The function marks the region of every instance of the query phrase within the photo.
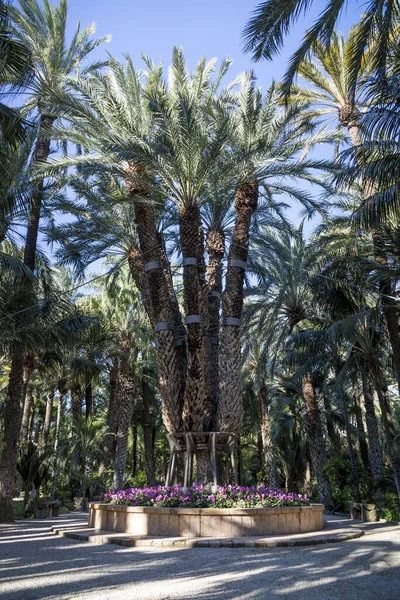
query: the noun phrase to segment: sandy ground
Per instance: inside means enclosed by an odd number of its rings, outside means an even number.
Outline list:
[[[52,519],[23,521],[14,525],[0,526],[0,600],[66,599],[127,600],[207,599],[214,600],[286,599],[293,600],[400,600],[400,527],[380,523],[361,525],[366,534],[361,538],[336,544],[288,548],[201,548],[187,549],[127,548],[111,545],[98,546],[58,537],[51,532],[51,525],[85,520],[85,515]]]

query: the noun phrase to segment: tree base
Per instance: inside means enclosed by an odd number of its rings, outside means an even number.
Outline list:
[[[13,505],[12,498],[7,497],[3,496],[0,496],[0,523],[14,523],[14,518]]]

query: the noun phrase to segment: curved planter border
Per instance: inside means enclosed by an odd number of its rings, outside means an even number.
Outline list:
[[[323,515],[324,506],[320,504],[314,504],[307,506],[272,508],[248,508],[244,509],[236,508],[225,509],[203,508],[177,508],[143,507],[89,503],[89,526],[97,530],[102,530],[127,533],[138,536],[205,537],[223,538],[228,537],[242,537],[272,535],[292,533],[304,533],[321,530],[324,526]]]

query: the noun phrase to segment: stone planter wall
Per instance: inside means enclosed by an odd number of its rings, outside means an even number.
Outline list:
[[[240,537],[274,535],[290,533],[302,533],[320,530],[324,527],[323,514],[324,505],[318,504],[307,506],[274,508],[222,509],[206,508],[202,509],[186,508],[130,507],[131,506],[89,503],[89,526],[98,530],[104,530],[128,533],[139,536],[204,537]]]

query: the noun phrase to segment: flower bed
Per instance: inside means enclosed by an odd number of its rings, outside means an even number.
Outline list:
[[[132,488],[124,490],[106,492],[104,501],[111,504],[130,506],[153,507],[188,508],[271,508],[297,506],[309,506],[309,501],[307,497],[299,494],[289,493],[267,488],[261,485],[248,487],[240,486],[220,486],[216,492],[212,492],[208,487],[196,484],[189,490],[184,490],[181,485],[175,485],[170,487],[158,486],[143,488]]]

